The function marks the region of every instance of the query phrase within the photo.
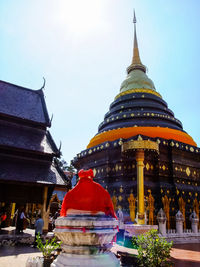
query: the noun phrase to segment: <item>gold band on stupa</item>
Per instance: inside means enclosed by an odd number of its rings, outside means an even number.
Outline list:
[[[157,92],[151,89],[141,88],[135,88],[137,89],[132,89],[119,93],[115,98],[115,100],[120,97],[128,94],[137,93],[147,93],[155,95],[161,98],[163,97]]]

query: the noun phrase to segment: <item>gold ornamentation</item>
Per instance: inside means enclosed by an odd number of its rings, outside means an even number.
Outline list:
[[[110,170],[110,167],[107,167],[106,170],[107,174]]]
[[[123,193],[123,188],[121,184],[119,191],[121,192],[119,193]]]
[[[107,142],[105,146],[108,147],[111,145]]]
[[[130,150],[144,149],[145,150],[154,150],[158,152],[159,152],[159,147],[158,143],[153,141],[147,140],[134,140],[132,141],[124,142],[122,145],[122,152],[124,152]]]
[[[124,143],[122,141],[121,139],[118,143],[120,146]]]
[[[171,199],[170,201],[166,195],[163,197],[162,198],[163,208],[167,218],[167,229],[170,229],[170,217],[169,213],[170,209],[170,205]]]
[[[135,205],[136,199],[132,193],[131,193],[128,199],[129,204],[129,208],[131,221],[133,221],[134,223],[135,217]]]
[[[116,163],[115,169],[117,173],[118,170],[118,165]]]
[[[187,166],[186,171],[187,176],[189,176],[191,172],[190,173],[190,168],[188,167]]]
[[[149,224],[152,225],[154,224],[154,198],[151,193],[151,189],[148,197],[148,207],[147,207],[149,211]]]
[[[121,202],[123,198],[121,195],[118,197],[119,202],[120,201]]]
[[[97,172],[95,168],[93,170],[94,178]]]
[[[112,198],[113,205],[115,210],[117,209],[117,198],[114,194]]]
[[[185,202],[181,196],[178,201],[179,203],[179,209],[181,212],[184,218],[184,229],[186,229],[186,225],[185,214],[185,204],[186,206]]]
[[[194,148],[192,147],[190,147],[190,151],[193,152],[194,152]]]
[[[193,208],[199,219],[199,204],[197,198],[195,198],[193,202]],[[195,196],[198,196],[196,194],[198,193],[195,193]]]
[[[164,172],[166,168],[164,164],[162,167],[162,168]]]
[[[173,147],[174,146],[174,142],[173,141],[169,144]]]
[[[150,167],[148,163],[146,165],[147,172],[148,171]]]
[[[141,88],[143,89],[137,88],[139,89],[133,89],[127,90],[118,94],[115,98],[115,100],[120,97],[127,94],[138,93],[148,93],[153,94],[161,98],[163,97],[157,92],[151,89],[147,89]]]

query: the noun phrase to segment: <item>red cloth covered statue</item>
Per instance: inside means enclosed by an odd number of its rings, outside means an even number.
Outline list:
[[[92,169],[88,169],[90,170],[80,170],[78,174],[80,179],[77,185],[70,191],[65,195],[62,206],[60,214],[60,216],[66,216],[69,211],[69,210],[73,210],[88,211],[92,213],[90,214],[95,214],[99,212],[104,212],[106,216],[107,215],[112,217],[117,218],[115,214],[113,204],[109,194],[101,185],[93,181],[93,173]]]

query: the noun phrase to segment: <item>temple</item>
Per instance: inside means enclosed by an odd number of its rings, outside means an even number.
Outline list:
[[[46,106],[44,96],[43,89],[37,90],[33,90],[5,82],[0,80],[0,209],[6,210],[8,218],[12,219],[15,211],[21,207],[24,207],[27,213],[32,213],[40,210],[44,216],[47,209],[52,193],[55,188],[68,188],[69,184],[63,171],[55,164],[53,159],[60,156],[60,151],[56,146],[48,129],[51,125]]]
[[[137,213],[137,219],[141,224],[145,224],[145,217],[148,224],[157,224],[156,216],[160,208],[164,209],[167,219],[167,229],[175,228],[175,215],[179,209],[185,218],[185,228],[189,223],[189,215],[194,209],[199,217],[200,169],[200,150],[190,135],[184,131],[182,124],[174,115],[173,111],[168,108],[168,104],[163,99],[159,92],[157,92],[153,82],[146,74],[146,67],[142,63],[139,52],[136,30],[136,18],[134,13],[134,32],[133,55],[131,63],[127,70],[127,77],[122,83],[119,92],[112,103],[110,104],[109,111],[105,114],[103,122],[100,123],[97,134],[91,139],[86,149],[78,154],[74,159],[73,164],[78,170],[84,168],[92,168],[95,175],[95,180],[108,190],[111,196],[115,209],[121,208],[129,220],[135,221]]]

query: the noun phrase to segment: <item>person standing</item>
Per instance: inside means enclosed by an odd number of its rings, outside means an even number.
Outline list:
[[[43,231],[44,221],[41,216],[41,214],[38,214],[38,218],[35,223],[35,238],[33,247],[36,247],[36,239],[39,232],[40,236],[42,235]]]
[[[124,217],[122,209],[119,206],[118,210],[117,215],[119,223],[119,232],[117,234],[117,243],[122,244],[124,243],[124,231],[125,233],[124,226]]]
[[[1,216],[1,228],[4,228],[6,225],[6,221],[7,217],[6,212],[3,212]]]
[[[24,225],[23,223],[26,218],[24,211],[24,209],[23,209],[19,212],[18,212],[16,224],[16,233],[18,234],[22,233],[23,235],[23,229]]]

